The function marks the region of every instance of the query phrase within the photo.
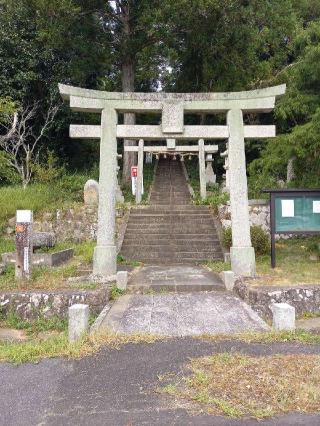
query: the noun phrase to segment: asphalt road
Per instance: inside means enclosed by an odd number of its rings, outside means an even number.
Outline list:
[[[313,353],[320,354],[320,345],[274,344],[246,344],[239,342],[230,342],[210,343],[190,338],[181,338],[152,344],[126,345],[120,350],[106,349],[95,355],[78,360],[70,361],[61,359],[45,360],[37,364],[27,364],[19,366],[0,364],[1,389],[0,398],[0,424],[6,426],[62,425],[109,426],[168,425],[249,426],[253,425],[274,426],[320,426],[320,415],[301,415],[293,413],[259,422],[253,419],[235,420],[229,418],[195,414],[182,408],[177,408],[170,397],[156,392],[159,382],[158,376],[170,373],[180,373],[190,357],[209,355],[213,353],[229,351],[238,351],[256,356],[280,353]]]

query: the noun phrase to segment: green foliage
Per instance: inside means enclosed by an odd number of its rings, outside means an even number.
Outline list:
[[[212,207],[214,212],[217,213],[218,206],[221,205],[225,205],[229,200],[229,194],[224,192],[220,192],[219,188],[214,188],[212,191],[208,192],[206,199],[202,200],[199,194],[198,193],[195,199],[194,198],[194,203],[198,205],[208,205]]]
[[[8,122],[10,116],[12,116],[17,109],[16,105],[15,104],[12,100],[11,98],[7,97],[1,98],[0,96],[0,124],[4,124]]]
[[[32,183],[25,189],[18,185],[11,185],[0,187],[0,229],[5,226],[7,220],[15,215],[17,209],[31,209],[35,214],[41,211],[51,211],[63,207],[71,206],[74,202],[83,202],[83,187],[86,181],[91,177],[91,173],[85,174],[76,173],[78,174],[68,174],[63,176],[59,179],[49,184]]]
[[[33,166],[33,179],[37,182],[43,184],[47,184],[54,183],[58,179],[59,179],[66,174],[66,169],[64,165],[60,165],[60,161],[55,155],[52,151],[48,151],[46,161],[45,163],[38,163]]]
[[[15,247],[15,243],[14,240],[9,238],[3,237],[0,236],[0,257],[2,253],[10,252],[14,251]]]
[[[125,290],[122,290],[118,288],[115,286],[114,285],[111,289],[110,296],[110,300],[115,300],[119,298],[121,296],[125,294]]]
[[[0,151],[0,185],[7,184],[16,184],[20,182],[20,177],[16,171],[9,163],[9,158],[10,158],[8,154],[2,151]]]
[[[89,264],[92,263],[93,259],[93,255],[95,246],[96,246],[96,242],[92,241],[87,241],[80,244],[78,244],[73,247],[75,256],[80,256],[84,262]]]
[[[227,271],[231,269],[231,267],[230,262],[216,261],[209,261],[205,264],[213,271],[219,273],[223,271]]]
[[[4,322],[5,326],[11,328],[22,330],[26,330],[27,332],[31,334],[49,331],[65,331],[67,328],[67,320],[59,317],[55,317],[49,318],[40,317],[33,321],[26,321],[22,319],[14,312],[9,312]]]
[[[320,20],[314,20],[299,31],[294,41],[293,56],[295,60],[282,70],[275,82],[287,82],[288,88],[286,96],[278,103],[275,113],[278,126],[284,133],[273,140],[268,141],[263,150],[260,158],[254,160],[249,167],[249,183],[250,191],[257,196],[264,187],[277,187],[280,183],[286,182],[287,166],[289,159],[294,158],[295,179],[287,184],[292,187],[318,187],[320,183],[320,81]]]
[[[252,226],[250,229],[251,241],[257,255],[264,255],[269,253],[270,249],[270,243],[269,236],[261,227],[257,226]],[[223,234],[223,243],[224,247],[229,248],[232,246],[232,231],[231,227],[224,229]]]

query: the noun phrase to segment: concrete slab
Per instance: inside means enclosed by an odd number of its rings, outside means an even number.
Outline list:
[[[25,331],[23,330],[19,330],[7,328],[0,328],[0,341],[18,342],[27,340],[27,335]]]
[[[233,334],[248,331],[265,331],[269,329],[267,325],[245,302],[230,294],[219,292],[204,292],[200,293],[187,293],[179,294],[175,293],[148,295],[126,295],[118,299],[100,323],[100,329],[104,329],[127,334],[136,333],[149,333],[170,336],[186,336],[208,334]]]
[[[128,283],[128,291],[144,291],[148,289],[152,289],[156,291],[162,291],[160,290],[184,292],[197,291],[222,290],[226,289],[220,276],[200,266],[182,265],[173,265],[169,266],[147,266],[137,269],[131,276]]]
[[[313,332],[320,334],[320,317],[314,317],[316,318],[303,319],[297,320],[296,323],[296,328],[302,330]]]

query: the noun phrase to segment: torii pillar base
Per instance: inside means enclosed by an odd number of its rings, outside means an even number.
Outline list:
[[[235,275],[247,277],[254,277],[256,273],[255,256],[255,252],[253,247],[231,247],[230,251],[231,265],[232,270]]]
[[[116,274],[117,270],[117,247],[114,245],[109,245],[107,246],[96,246],[94,250],[93,273],[94,276],[101,277],[110,277]]]

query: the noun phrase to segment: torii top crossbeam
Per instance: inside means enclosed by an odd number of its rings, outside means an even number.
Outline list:
[[[244,92],[216,93],[134,93],[108,92],[84,89],[65,85],[58,85],[62,97],[70,102],[70,106],[74,111],[100,113],[106,108],[112,108],[121,113],[126,112],[162,112],[162,124],[158,126],[142,125],[117,125],[117,138],[132,139],[156,140],[170,138],[181,140],[216,139],[225,139],[229,137],[228,126],[199,126],[195,125],[189,126],[184,126],[184,112],[197,113],[211,113],[226,112],[232,109],[239,109],[245,112],[269,112],[273,110],[276,97],[285,93],[285,85]],[[71,125],[70,130],[70,136],[74,138],[99,139],[101,135],[101,130],[100,126]],[[245,138],[270,137],[275,136],[275,126],[244,126]]]
[[[245,151],[244,138],[254,138],[275,137],[275,126],[246,126],[243,121],[243,112],[264,113],[272,111],[277,97],[283,95],[286,89],[285,85],[243,92],[211,93],[125,93],[90,90],[64,85],[58,85],[63,99],[68,100],[72,109],[76,111],[101,113],[101,126],[70,126],[70,137],[100,139],[100,164],[98,225],[97,246],[95,250],[93,270],[94,274],[105,276],[114,274],[116,270],[115,219],[115,196],[117,163],[117,138],[146,140],[163,139],[169,141],[198,139],[204,152],[204,140],[213,139],[228,139],[229,186],[232,226],[232,235],[231,260],[232,270],[238,275],[255,276],[255,254],[251,244],[249,219]],[[161,126],[118,125],[117,113],[161,112],[162,118]],[[184,112],[191,113],[226,113],[227,121],[225,126],[188,126],[184,124]]]

